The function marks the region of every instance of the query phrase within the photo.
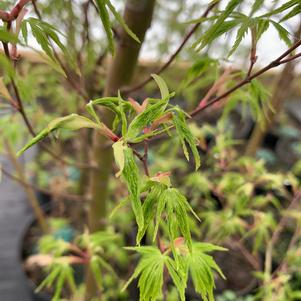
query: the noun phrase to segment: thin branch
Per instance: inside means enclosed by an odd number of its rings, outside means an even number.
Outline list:
[[[251,33],[251,43],[250,60],[250,65],[247,73],[247,77],[249,77],[250,76],[254,66],[257,60],[256,50],[257,42],[256,36],[256,32],[254,28],[252,28]]]
[[[66,76],[66,78],[70,86],[81,96],[85,103],[89,98],[87,94],[78,83],[79,82],[75,81],[74,80],[72,77],[72,72],[65,66],[57,52],[54,46],[50,40],[49,43],[51,47],[55,58],[64,72]],[[39,19],[39,20],[43,21],[42,15],[39,10],[38,6],[36,4],[36,0],[32,0],[32,2],[34,9],[35,13]]]
[[[11,81],[13,89],[15,93],[17,103],[17,107],[14,106],[21,115],[30,134],[34,137],[36,136],[36,133],[33,128],[29,120],[25,110],[23,104],[19,91],[19,90],[14,79],[14,78],[11,77]],[[97,166],[93,166],[89,164],[72,162],[61,157],[61,155],[55,154],[52,150],[48,149],[46,145],[43,143],[41,143],[41,148],[49,154],[55,159],[64,164],[68,165],[72,165],[77,167],[81,169],[88,169],[92,168],[96,169],[98,168]],[[6,57],[10,60],[11,60],[9,50],[7,43],[3,42],[3,46],[5,51]]]
[[[231,74],[232,70],[231,68],[226,68],[223,73],[214,83],[203,98],[199,103],[198,107],[200,108],[204,106],[213,95],[216,94],[216,93],[225,82],[229,75]]]
[[[30,183],[27,181],[25,181],[18,177],[12,174],[8,171],[2,167],[1,168],[2,174],[9,178],[19,183],[24,186],[28,186],[37,191],[50,195],[64,199],[72,201],[84,201],[85,199],[85,197],[83,196],[66,193],[59,193],[53,192],[47,189],[39,187]]]
[[[297,58],[301,57],[301,53],[298,53],[298,54],[290,56],[286,59],[284,59],[280,62],[284,63],[282,64],[287,63],[291,61],[296,59]]]
[[[184,47],[191,37],[199,27],[201,23],[199,22],[194,25],[186,35],[179,46],[176,50],[170,57],[159,69],[155,71],[156,74],[160,74],[167,69]],[[152,79],[151,75],[144,80],[136,85],[136,86],[125,89],[121,91],[126,94],[133,92],[142,88],[152,80]],[[217,5],[218,1],[215,1],[208,6],[206,10],[202,15],[201,18],[205,18],[213,8]]]
[[[301,56],[301,55],[297,55],[289,58],[287,59],[283,59],[286,57],[301,45],[301,40],[299,40],[280,56],[276,59],[263,68],[259,70],[253,74],[247,77],[241,81],[221,95],[216,97],[209,102],[201,108],[199,107],[192,111],[189,115],[193,117],[206,109],[211,106],[215,103],[223,99],[235,91],[249,83],[255,78],[256,78],[271,69],[279,66],[280,65],[292,60]]]
[[[270,240],[267,245],[265,260],[265,272],[266,276],[271,274],[272,264],[272,255],[275,244],[278,242],[281,233],[286,226],[289,220],[289,216],[283,215],[278,224]],[[301,192],[299,191],[297,192],[296,192],[290,204],[286,209],[286,210],[290,210],[294,208],[299,200],[301,196]],[[265,281],[268,281],[268,277],[267,280]]]
[[[298,40],[287,50],[280,56],[274,60],[266,66],[259,70],[255,73],[245,78],[239,82],[234,86],[225,92],[218,96],[217,96],[203,106],[198,107],[188,114],[193,118],[206,109],[210,107],[214,104],[222,100],[240,88],[250,83],[253,79],[258,77],[269,70],[278,66],[294,60],[301,57],[301,53],[291,56],[285,60],[285,58],[301,45],[301,40]],[[149,141],[155,141],[159,140],[163,137],[161,133],[148,138]],[[171,129],[175,127],[171,126],[168,128]]]

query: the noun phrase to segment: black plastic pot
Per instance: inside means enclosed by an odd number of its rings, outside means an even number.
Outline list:
[[[36,219],[33,213],[27,219],[25,222],[22,233],[21,234],[19,240],[19,260],[22,266],[22,270],[24,274],[24,279],[26,279],[27,283],[26,282],[29,291],[32,297],[32,301],[51,301],[51,297],[48,293],[40,292],[36,293],[35,291],[37,287],[36,286],[34,282],[29,278],[22,264],[24,260],[24,242],[29,231],[32,226],[36,223]],[[46,213],[50,211],[51,206],[50,202],[45,203],[42,206],[43,211],[46,212]]]

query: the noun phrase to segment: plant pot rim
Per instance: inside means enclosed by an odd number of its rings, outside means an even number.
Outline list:
[[[40,292],[36,293],[35,290],[37,287],[33,280],[31,280],[28,276],[24,267],[24,258],[22,255],[23,247],[26,236],[29,230],[36,220],[36,218],[33,212],[31,212],[27,217],[25,221],[18,239],[18,246],[17,244],[18,252],[18,259],[21,266],[21,269],[28,288],[35,301],[50,301],[52,297],[48,294],[44,292]],[[49,204],[46,204],[41,206],[44,212],[49,212],[50,208]]]

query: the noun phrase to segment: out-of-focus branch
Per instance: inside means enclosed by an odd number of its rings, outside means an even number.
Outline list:
[[[20,93],[15,81],[14,78],[11,78],[11,83],[15,94],[17,106],[13,106],[19,112],[22,117],[27,128],[31,135],[34,137],[36,136],[36,133],[31,124],[24,108]],[[60,155],[56,154],[45,146],[45,144],[41,143],[41,148],[49,154],[55,159],[64,164],[68,165],[72,165],[82,169],[88,169],[92,168],[97,169],[97,166],[92,166],[89,164],[81,163],[77,163],[66,160]],[[6,56],[10,61],[11,59],[7,43],[3,42],[3,46],[5,51]]]
[[[160,74],[165,70],[167,69],[184,47],[191,37],[199,27],[201,23],[196,23],[189,31],[184,38],[179,46],[176,50],[164,64],[157,70],[153,73]],[[142,88],[152,80],[152,79],[151,75],[144,80],[133,87],[127,88],[122,90],[123,93],[127,94],[133,92]],[[218,1],[215,1],[209,5],[206,10],[202,15],[201,17],[203,18],[207,17],[207,16],[213,8],[217,5]]]
[[[43,188],[37,186],[32,184],[27,181],[22,180],[21,178],[12,174],[8,171],[2,167],[0,167],[3,174],[4,175],[9,178],[19,183],[24,186],[25,185],[30,187],[36,191],[38,191],[49,195],[53,195],[53,196],[72,201],[83,201],[87,198],[86,197],[78,195],[66,193],[55,193],[50,190]]]
[[[39,224],[44,233],[47,233],[49,229],[45,215],[39,204],[39,202],[33,190],[27,183],[26,176],[24,172],[23,166],[20,163],[16,157],[15,153],[10,144],[8,141],[4,140],[4,143],[6,147],[7,153],[17,173],[19,178],[22,180],[25,193],[36,217]]]
[[[269,70],[279,66],[283,64],[287,63],[288,60],[292,60],[299,57],[299,55],[297,56],[289,57],[288,59],[284,59],[289,55],[297,48],[301,45],[301,40],[296,41],[291,47],[280,56],[267,65],[256,72],[252,74],[251,74],[231,88],[219,96],[218,96],[214,98],[204,106],[200,108],[200,107],[197,108],[190,113],[192,117],[198,114],[214,104],[215,103],[223,99],[240,88],[248,84],[254,79],[258,77]]]

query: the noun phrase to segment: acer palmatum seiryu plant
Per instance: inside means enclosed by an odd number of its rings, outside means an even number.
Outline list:
[[[226,278],[210,253],[227,249],[219,246],[232,239],[257,272],[259,292],[255,298],[285,300],[296,297],[300,292],[289,283],[291,273],[289,259],[284,257],[276,270],[272,269],[273,249],[289,220],[298,220],[287,249],[296,260],[300,216],[291,213],[299,198],[297,180],[291,176],[293,194],[285,216],[281,216],[281,207],[269,194],[261,199],[254,195],[256,185],[269,183],[281,191],[281,178],[268,175],[263,166],[247,159],[237,160],[233,146],[237,144],[226,131],[228,113],[239,105],[249,107],[253,117],[264,124],[264,111],[271,95],[258,78],[271,69],[299,58],[298,48],[301,40],[292,38],[285,24],[301,12],[299,1],[289,1],[282,5],[276,2],[273,6],[262,1],[253,1],[251,8],[241,0],[214,1],[203,7],[203,14],[188,20],[191,26],[170,58],[152,74],[146,74],[144,79],[133,80],[140,50],[147,31],[157,13],[155,0],[127,0],[122,17],[111,0],[82,2],[54,1],[49,5],[41,1],[20,1],[15,4],[3,3],[0,15],[2,22],[0,33],[3,51],[0,62],[4,72],[0,84],[0,92],[6,106],[11,106],[13,113],[3,118],[3,137],[11,143],[16,143],[18,131],[13,125],[21,119],[33,138],[18,152],[18,156],[35,144],[39,144],[47,159],[66,171],[66,166],[81,170],[79,185],[63,184],[75,190],[68,194],[58,188],[49,192],[60,200],[69,199],[85,201],[75,211],[76,217],[81,216],[79,232],[69,240],[57,230],[66,227],[67,221],[48,219],[38,214],[45,233],[38,242],[39,254],[31,256],[28,265],[41,264],[47,273],[37,290],[51,288],[53,301],[63,298],[93,300],[129,299],[129,288],[133,282],[138,286],[141,300],[185,300],[192,283],[196,293],[204,300],[214,300],[215,275]],[[223,35],[235,33],[235,40],[230,46],[228,41],[223,44],[228,53],[221,53],[221,57],[231,57],[237,53],[244,39],[250,39],[247,70],[237,71],[237,65],[222,67],[221,61],[211,57],[211,45],[222,41]],[[286,43],[287,50],[263,66],[256,68],[258,42],[263,39],[271,26],[276,30],[281,40]],[[180,72],[174,76],[176,93],[170,89],[160,74],[167,69],[176,67],[170,65],[192,40],[192,50],[202,56],[198,58],[187,52],[194,61],[184,77]],[[176,155],[178,146],[182,147],[185,158],[194,162],[194,170],[184,187],[173,173],[182,165],[175,157],[167,170],[168,158]],[[191,121],[206,109],[221,111],[220,120],[215,128],[200,124],[198,129]],[[74,143],[76,151],[73,158],[59,154],[69,145],[48,143],[45,139],[60,133],[59,141],[69,141],[70,131],[80,131]],[[32,49],[32,45],[38,45],[38,57],[52,68],[46,70],[21,61],[24,46]],[[200,170],[200,151],[206,149],[206,138],[208,134],[216,139],[212,154],[203,164],[210,167],[213,173],[204,176]],[[207,201],[202,206],[192,205],[194,193],[190,191],[189,199],[183,193],[190,184],[198,192],[195,181],[204,187],[201,192]],[[24,173],[14,176],[2,167],[3,173],[19,181],[33,200],[32,191],[39,188],[28,183]],[[161,150],[157,155],[151,150],[161,143],[168,149],[162,171],[158,169]],[[127,194],[114,190],[118,205],[114,210],[111,203],[110,182],[117,187],[127,187]],[[146,96],[142,88],[153,81],[161,92]],[[129,260],[125,252],[136,253],[138,260],[134,269],[129,268]],[[108,52],[112,57],[106,67],[106,79],[104,84],[101,66]],[[175,93],[186,96],[190,104],[174,104]],[[260,249],[265,251],[265,265],[261,266],[255,255]],[[135,220],[135,239],[128,239],[130,220]],[[51,100],[50,108],[36,101],[39,96]],[[77,264],[84,267],[84,276],[75,277]],[[201,100],[195,101],[198,89],[207,89]],[[220,211],[214,211],[212,192],[219,203]],[[94,31],[103,28],[103,37],[97,40]],[[278,211],[265,212],[272,203]],[[253,253],[247,249],[250,241],[254,242]],[[143,101],[136,101],[131,95],[142,96]],[[145,42],[148,46],[157,43],[154,39]],[[13,152],[9,151],[10,158],[15,161]],[[110,180],[113,172],[118,180]],[[183,7],[174,14],[179,17]],[[256,197],[257,205],[250,202]],[[126,246],[129,241],[135,246]],[[82,195],[75,195],[76,189]],[[193,109],[186,111],[193,104]],[[169,29],[165,22],[167,34]]]

